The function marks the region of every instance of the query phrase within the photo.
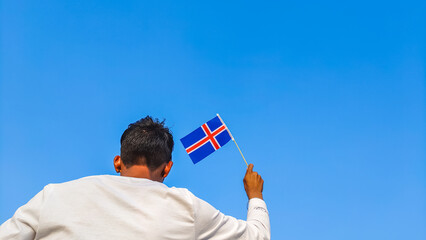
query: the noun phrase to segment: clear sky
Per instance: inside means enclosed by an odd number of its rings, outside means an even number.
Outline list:
[[[192,163],[178,140],[220,112],[246,157],[265,180],[264,197],[270,212],[273,239],[325,239],[329,240],[390,239],[426,240],[426,133],[425,122],[426,10],[425,1],[201,1],[34,1],[1,0],[0,122],[0,223],[10,218],[18,207],[24,204],[48,183],[57,183],[97,174],[115,174],[112,163],[113,157],[119,153],[119,139],[128,124],[148,115],[164,119],[175,135],[174,166],[165,183],[170,186],[185,187],[226,214],[245,219],[247,199],[243,189],[242,179],[245,172],[245,164],[232,142],[196,165]]]

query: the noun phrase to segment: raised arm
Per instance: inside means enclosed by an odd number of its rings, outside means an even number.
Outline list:
[[[193,196],[194,200],[195,231],[196,239],[254,239],[270,240],[270,228],[269,215],[262,195],[263,187],[263,181],[259,174],[253,171],[253,165],[250,163],[244,178],[244,185],[249,201],[247,216],[247,221],[239,220],[233,217],[225,215],[206,202]]]

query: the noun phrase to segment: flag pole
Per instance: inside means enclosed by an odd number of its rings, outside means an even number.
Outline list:
[[[248,168],[248,164],[243,155],[236,141],[234,140],[236,139],[232,139],[237,147],[240,153],[243,158],[243,159],[247,166]]]
[[[244,161],[248,168],[248,164],[243,154],[234,138],[230,131],[226,125],[221,118],[219,114],[217,114],[217,115],[222,123],[226,128],[226,129],[228,132],[230,136],[232,141],[234,142],[238,149]]]

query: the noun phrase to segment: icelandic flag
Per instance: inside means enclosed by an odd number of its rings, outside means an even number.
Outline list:
[[[186,151],[189,155],[194,164],[200,161],[223,146],[232,139],[232,136],[224,123],[218,114],[216,117],[203,124],[203,125],[184,137],[180,139]]]

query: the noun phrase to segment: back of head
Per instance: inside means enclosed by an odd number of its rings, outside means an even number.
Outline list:
[[[147,116],[138,121],[129,125],[121,137],[121,158],[124,165],[129,168],[134,165],[145,165],[151,170],[155,170],[164,163],[168,163],[171,159],[171,154],[173,149],[174,143],[172,135],[169,129],[164,125],[164,121],[160,122],[157,118],[153,119],[151,116]]]

